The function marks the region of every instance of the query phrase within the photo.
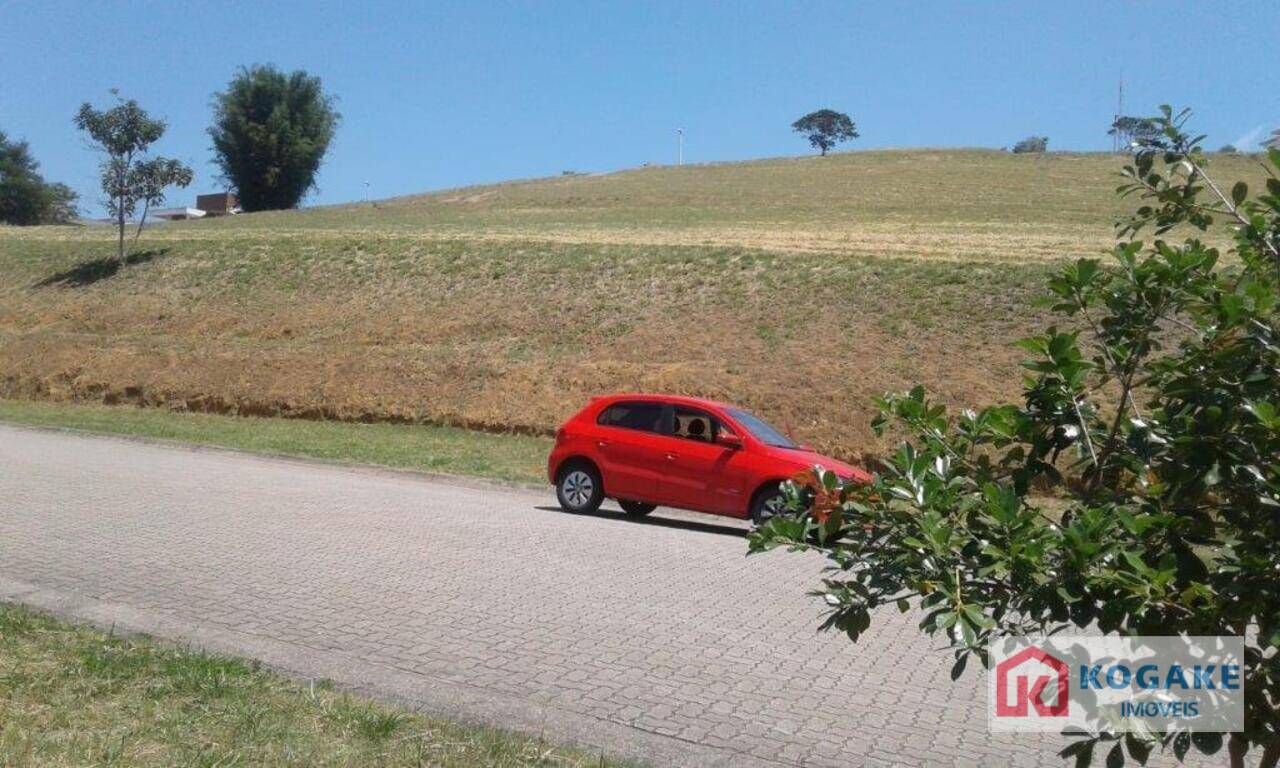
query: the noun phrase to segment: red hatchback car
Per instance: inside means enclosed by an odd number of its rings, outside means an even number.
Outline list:
[[[851,480],[870,481],[870,477],[861,470],[798,445],[761,419],[737,407],[697,398],[657,395],[629,394],[596,398],[559,428],[548,463],[548,477],[555,486],[560,505],[568,512],[593,512],[606,497],[616,499],[625,512],[638,517],[664,506],[763,521],[777,512],[782,502],[780,483],[817,464]]]

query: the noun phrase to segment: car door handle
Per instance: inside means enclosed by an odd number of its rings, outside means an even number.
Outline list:
[[[678,459],[678,454],[669,452],[665,455],[667,460],[672,461]]]
[[[597,447],[602,449],[608,447],[609,442],[605,440],[597,440]]]

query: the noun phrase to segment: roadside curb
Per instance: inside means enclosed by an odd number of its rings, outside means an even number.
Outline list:
[[[359,471],[363,474],[375,474],[390,477],[405,477],[485,490],[507,490],[525,492],[546,492],[551,484],[538,484],[522,481],[450,473],[336,459],[330,459],[191,442],[178,439],[153,437],[123,434],[70,427],[35,425],[8,421],[0,417],[0,426],[20,430],[111,440],[182,450],[193,453],[214,453],[268,460],[281,463]]]

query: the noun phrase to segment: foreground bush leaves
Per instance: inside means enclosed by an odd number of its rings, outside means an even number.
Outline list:
[[[819,467],[787,486],[792,511],[752,533],[749,550],[818,550],[830,560],[829,572],[817,592],[831,610],[823,626],[859,639],[884,605],[921,609],[923,632],[946,635],[955,653],[954,679],[974,656],[985,665],[987,640],[994,635],[1048,634],[1073,626],[1126,635],[1237,635],[1245,638],[1246,731],[1226,739],[1231,764],[1274,766],[1280,758],[1280,333],[1280,151],[1271,150],[1266,194],[1251,198],[1245,184],[1223,187],[1207,176],[1200,141],[1183,130],[1190,113],[1165,108],[1153,121],[1159,131],[1140,142],[1119,193],[1143,200],[1133,217],[1119,226],[1121,238],[1108,265],[1085,258],[1060,270],[1048,283],[1049,304],[1064,320],[1018,344],[1028,356],[1023,403],[950,413],[921,388],[880,398],[874,429],[909,435],[868,485],[847,485]],[[1156,748],[1182,759],[1191,751],[1214,755],[1225,744],[1219,734],[1076,734],[1060,755],[1079,765],[1145,763]],[[1235,247],[1227,259],[1194,236],[1220,220],[1235,227]],[[1159,238],[1149,243],[1135,239],[1148,228]]]

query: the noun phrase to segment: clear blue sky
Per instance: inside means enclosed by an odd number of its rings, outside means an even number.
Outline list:
[[[696,163],[804,153],[808,149],[788,124],[806,111],[827,106],[852,114],[862,135],[852,148],[919,146],[1006,146],[1031,133],[1049,135],[1051,149],[1098,150],[1111,146],[1105,131],[1115,107],[1117,79],[1124,73],[1127,112],[1146,113],[1164,100],[1194,107],[1211,146],[1251,142],[1280,125],[1275,30],[1280,29],[1280,2],[791,2],[424,2],[116,2],[1,0],[0,5],[0,130],[29,141],[47,179],[69,182],[97,214],[96,160],[70,123],[82,100],[105,105],[114,86],[171,124],[157,151],[189,162],[197,172],[196,188],[170,197],[178,205],[195,193],[219,188],[207,137],[211,98],[242,64],[269,63],[316,73],[338,100],[343,120],[309,204],[362,199],[366,179],[375,198],[488,181],[674,162],[676,126],[687,129],[686,160]]]

